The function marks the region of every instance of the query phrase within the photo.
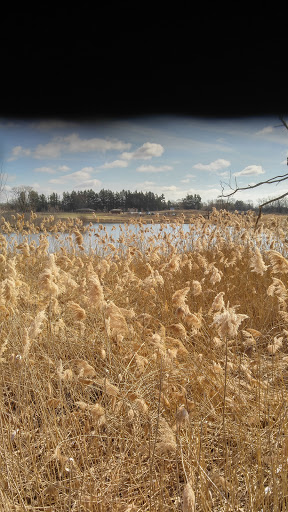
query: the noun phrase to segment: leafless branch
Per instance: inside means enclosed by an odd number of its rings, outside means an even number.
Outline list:
[[[232,190],[232,192],[225,194],[222,193],[220,197],[229,197],[240,191],[246,190],[253,189],[260,186],[264,184],[277,184],[288,179],[288,173],[285,173],[287,174],[276,176],[274,177],[258,183],[254,185],[249,185],[245,187],[238,187]],[[221,181],[221,186],[223,192],[224,188]],[[232,188],[230,184],[224,184],[226,183],[223,184],[229,186],[229,188]],[[275,198],[276,201],[279,198]]]
[[[262,208],[267,205],[271,203],[281,199],[287,196],[288,194],[288,192],[282,195],[263,203],[260,206],[259,204],[259,209],[258,216],[256,221],[256,225],[255,225],[257,228],[258,222],[260,220],[262,213]]]
[[[241,191],[253,189],[265,184],[278,184],[288,179],[288,173],[284,173],[286,174],[275,176],[273,177],[261,182],[259,182],[253,185],[249,185],[245,187],[239,187],[235,177],[235,188],[232,187],[230,183],[220,182],[222,192],[219,197],[225,197],[227,198],[232,196],[239,191]],[[267,205],[271,203],[281,199],[287,196],[288,192],[282,195],[278,196],[263,203],[259,206],[259,211],[258,216],[256,222],[256,227],[261,216],[262,214],[262,208]],[[288,130],[288,123],[283,119],[285,118],[280,114],[279,118],[283,126]],[[230,188],[231,192],[224,194],[225,186]],[[287,165],[288,163],[288,157],[287,159]]]

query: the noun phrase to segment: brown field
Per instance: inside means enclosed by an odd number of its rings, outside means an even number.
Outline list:
[[[40,219],[33,213],[28,221],[20,214],[9,222],[1,218],[0,289],[1,440],[0,510],[4,512],[40,511],[151,512],[283,511],[288,509],[288,420],[287,416],[288,382],[288,265],[287,216],[264,218],[255,230],[255,214],[241,216],[214,210],[209,220],[199,215],[186,234],[182,228],[184,216],[174,219],[172,233],[166,233],[167,221],[163,221],[158,237],[150,233],[150,225],[139,221],[137,236],[130,237],[124,226],[118,241],[97,232],[77,218],[62,220],[46,216]],[[49,255],[47,239],[51,226],[74,235],[69,250],[64,247]],[[85,250],[82,235],[90,231],[98,240],[103,252]],[[16,230],[27,236],[27,240],[10,250],[5,237]],[[40,242],[29,242],[28,234],[41,231]]]
[[[201,215],[207,218],[207,212],[199,210],[177,210],[173,211],[167,210],[162,210],[164,211],[155,212],[155,215],[147,215],[145,212],[141,214],[124,212],[120,214],[115,214],[108,212],[107,213],[101,212],[89,213],[67,212],[61,212],[53,213],[54,218],[58,220],[65,220],[72,217],[73,219],[80,218],[85,222],[112,223],[123,223],[133,221],[140,218],[148,223],[154,222],[168,218],[170,222],[174,222],[176,218],[184,217],[184,222],[189,223],[191,218]],[[41,214],[37,214],[39,218],[48,216],[42,212]]]

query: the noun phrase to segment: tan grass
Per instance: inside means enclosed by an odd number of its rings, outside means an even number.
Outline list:
[[[239,511],[286,510],[288,506],[288,424],[287,420],[288,340],[286,217],[266,219],[255,232],[255,220],[252,214],[241,216],[214,210],[209,220],[198,217],[183,231],[183,218],[179,217],[168,232],[168,220],[164,219],[156,239],[150,225],[136,223],[123,225],[118,240],[101,227],[85,226],[78,218],[58,220],[33,214],[28,221],[20,215],[9,221],[1,220],[0,250],[0,363],[1,367],[0,408],[1,442],[0,510],[4,512],[51,511],[63,512],[68,510],[104,512]],[[67,246],[59,242],[54,254],[48,255],[48,237],[67,232]],[[89,234],[98,240],[99,248],[86,250],[84,235]],[[41,221],[41,234],[38,242],[31,242],[28,234],[36,232]],[[12,241],[15,231],[25,236],[21,243]]]

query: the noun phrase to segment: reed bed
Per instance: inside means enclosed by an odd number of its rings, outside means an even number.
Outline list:
[[[287,414],[288,354],[288,300],[287,219],[274,217],[256,227],[253,212],[243,216],[214,210],[209,220],[199,216],[184,233],[182,218],[171,225],[163,219],[156,236],[151,227],[140,221],[124,225],[117,239],[105,231],[104,226],[92,227],[74,219],[59,223],[53,234],[68,233],[68,244],[58,243],[56,252],[48,252],[51,218],[42,220],[41,235],[37,243],[28,237],[37,231],[35,213],[26,222],[21,216],[15,217],[13,227],[2,218],[0,241],[0,347],[1,387],[0,508],[2,512],[43,511],[147,512],[156,511],[212,512],[221,511],[282,511],[288,509],[288,423]],[[23,236],[22,243],[9,241],[19,233]],[[96,249],[89,246],[89,237],[99,241]]]

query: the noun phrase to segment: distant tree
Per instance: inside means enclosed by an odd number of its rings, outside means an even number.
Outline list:
[[[202,205],[201,198],[199,194],[193,194],[195,195],[189,194],[188,193],[184,199],[182,199],[182,207],[185,209],[201,209]]]
[[[53,192],[48,198],[49,208],[50,210],[57,211],[59,210],[61,201],[60,202],[60,197],[57,193]]]
[[[44,194],[40,194],[38,198],[38,206],[37,211],[41,212],[46,211],[48,211],[48,201],[45,195]]]
[[[29,209],[33,210],[34,211],[38,211],[39,203],[39,197],[38,192],[33,189],[28,192],[28,197]]]
[[[234,209],[238,211],[247,211],[253,209],[253,204],[250,202],[245,202],[241,200],[236,200],[234,204]]]
[[[12,199],[12,203],[16,210],[22,213],[26,212],[32,209],[29,197],[31,197],[31,193],[34,189],[30,186],[26,186],[22,185],[20,186],[16,186],[12,188],[12,193],[13,197]]]

